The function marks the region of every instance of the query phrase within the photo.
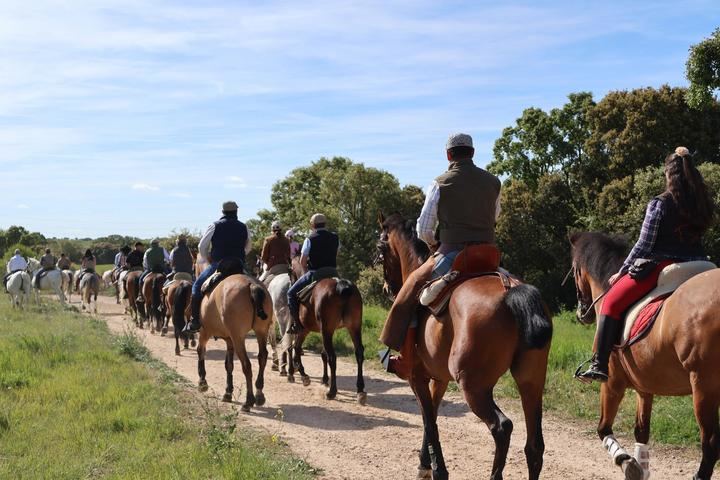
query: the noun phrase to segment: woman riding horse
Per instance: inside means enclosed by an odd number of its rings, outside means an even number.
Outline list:
[[[610,287],[601,303],[596,340],[596,352],[587,371],[577,375],[581,380],[606,382],[608,378],[608,363],[612,346],[618,342],[623,323],[622,318],[626,310],[655,287],[661,271],[670,264],[695,260],[707,260],[701,239],[713,220],[714,206],[702,176],[695,166],[687,148],[679,147],[665,159],[665,173],[666,185],[665,192],[653,199],[648,203],[639,238],[618,272],[611,276],[608,281]],[[641,274],[642,278],[628,273],[634,268],[638,268],[642,262],[645,275]]]

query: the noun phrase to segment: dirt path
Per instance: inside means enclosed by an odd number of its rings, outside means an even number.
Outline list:
[[[242,420],[279,436],[295,453],[323,471],[323,479],[366,479],[371,478],[412,479],[416,476],[417,453],[422,437],[422,423],[413,395],[406,383],[375,369],[366,369],[368,404],[360,407],[354,400],[355,364],[342,358],[337,364],[339,397],[331,402],[324,398],[325,389],[320,383],[322,364],[319,355],[306,353],[304,363],[313,383],[305,388],[301,383],[290,384],[275,372],[267,371],[265,393],[268,404],[241,416]],[[590,426],[585,423],[561,421],[549,415],[544,420],[545,448],[543,479],[617,480],[624,478],[619,469],[612,464]],[[448,394],[441,409],[439,427],[447,465],[452,479],[489,478],[494,444],[487,428],[470,412],[460,396]],[[690,479],[699,462],[699,451],[673,448],[653,448],[651,462],[654,479]],[[148,330],[136,330],[154,355],[194,383],[198,382],[196,352],[185,350],[179,357],[174,355],[174,338],[148,334]],[[505,475],[509,479],[527,478],[523,447],[525,439],[524,424],[519,402],[501,399],[498,403],[515,424]],[[224,341],[209,343],[207,367],[210,390],[207,395],[220,399],[225,387]],[[100,297],[99,314],[105,318],[111,330],[118,333],[130,327],[129,320],[110,297]],[[244,384],[240,364],[235,362],[235,399],[244,400]],[[247,343],[255,373],[257,345],[253,338]],[[631,439],[621,439],[628,450],[632,447]],[[278,409],[283,411],[284,421],[278,419]]]

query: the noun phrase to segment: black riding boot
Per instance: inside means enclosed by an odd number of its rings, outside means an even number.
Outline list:
[[[576,375],[579,379],[584,380],[606,382],[608,379],[608,369],[609,359],[613,346],[618,342],[623,322],[608,316],[600,315],[598,319],[597,350],[591,361],[590,366],[587,371]]]
[[[191,322],[187,324],[183,330],[183,332],[190,333],[195,333],[199,331],[201,327],[200,316],[201,307],[202,299],[202,295],[197,296],[191,296]]]

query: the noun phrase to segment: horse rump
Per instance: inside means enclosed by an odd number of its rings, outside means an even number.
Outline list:
[[[348,280],[344,279],[338,279],[336,283],[336,292],[339,296],[344,297],[348,297],[352,295],[354,284]]]
[[[187,304],[190,300],[190,296],[192,287],[192,284],[187,282],[181,282],[179,286],[175,290],[175,296],[173,300],[173,310],[172,319],[174,328],[176,332],[182,331],[185,325],[185,312]]]
[[[162,289],[165,279],[165,275],[158,275],[153,278],[152,291],[152,304],[154,308],[157,313],[164,316],[165,306],[161,299]]]
[[[534,286],[526,284],[522,284],[509,289],[504,298],[504,302],[518,323],[521,333],[522,340],[527,347],[533,349],[540,349],[546,346],[552,337],[553,327],[539,290]]]
[[[264,310],[264,305],[265,297],[266,293],[263,287],[254,283],[251,283],[249,289],[250,287],[250,292],[251,300],[256,310],[256,314],[260,319],[265,320],[269,317]]]

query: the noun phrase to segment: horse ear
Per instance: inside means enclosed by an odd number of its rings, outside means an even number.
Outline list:
[[[582,232],[575,231],[577,232],[570,232],[568,236],[569,242],[573,245],[577,242],[582,235]]]
[[[381,227],[382,227],[385,221],[385,217],[382,211],[379,211],[378,214],[378,222],[380,226]]]

